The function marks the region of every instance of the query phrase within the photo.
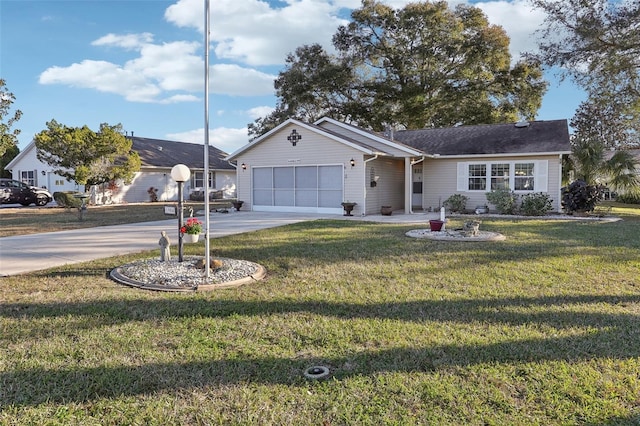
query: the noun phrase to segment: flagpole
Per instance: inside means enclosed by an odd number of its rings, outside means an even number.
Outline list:
[[[204,177],[205,185],[205,232],[205,276],[208,284],[210,276],[210,214],[209,191],[209,54],[210,20],[210,4],[209,0],[205,0],[205,25],[204,32],[205,36],[204,53],[205,70],[204,71],[204,167],[205,173]]]

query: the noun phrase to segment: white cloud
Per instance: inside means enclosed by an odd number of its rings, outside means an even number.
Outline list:
[[[249,142],[249,140],[247,128],[232,128],[221,127],[209,130],[209,145],[228,153],[232,153]],[[165,138],[172,140],[204,144],[204,128],[199,129],[178,133],[167,134]]]
[[[111,33],[99,38],[91,43],[93,46],[114,46],[123,48],[129,50],[137,50],[143,45],[151,43],[153,40],[153,34],[145,32],[146,33],[135,34],[119,35]]]
[[[534,34],[543,22],[545,17],[545,13],[539,10],[534,10],[527,0],[516,0],[510,1],[503,0],[499,1],[493,1],[477,3],[473,5],[484,11],[488,18],[490,23],[502,26],[505,30],[511,41],[510,46],[510,51],[514,60],[519,59],[521,53],[528,52],[533,52],[537,50],[537,41]]]
[[[199,42],[177,41],[153,45],[153,35],[149,33],[118,35],[111,33],[96,40],[92,44],[96,46],[112,46],[138,52],[138,56],[121,65],[103,61],[86,60],[63,67],[56,66],[49,68],[42,73],[39,80],[41,84],[60,84],[97,90],[101,92],[117,94],[132,102],[161,103],[193,102],[199,99],[192,93],[201,93],[203,89],[203,71],[204,63],[199,51],[202,46]],[[212,93],[234,96],[261,96],[274,94],[273,83],[276,76],[233,64],[216,64],[211,67],[211,84],[210,88]]]
[[[220,94],[224,94],[234,96],[251,96],[274,95],[274,88],[273,84],[276,76],[261,72],[254,69],[246,68],[231,64],[219,64],[211,66],[210,79],[211,91]]]
[[[253,120],[264,117],[268,115],[276,109],[270,106],[257,106],[259,107],[255,107],[248,110],[247,113],[252,120]]]
[[[331,39],[338,26],[347,22],[337,16],[340,6],[327,1],[301,0],[288,2],[283,8],[272,8],[269,3],[256,0],[222,0],[211,3],[211,27],[210,38],[217,58],[231,60],[254,66],[282,64],[287,54],[304,44],[318,43],[331,48]],[[202,32],[204,24],[202,18],[203,6],[201,0],[180,0],[175,4],[169,7],[164,14],[166,20],[179,26],[196,28]]]

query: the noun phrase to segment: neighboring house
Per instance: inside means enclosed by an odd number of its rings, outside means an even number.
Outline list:
[[[132,149],[138,153],[141,159],[141,168],[129,185],[119,182],[114,185],[100,185],[91,189],[91,202],[95,204],[144,202],[150,200],[149,189],[156,188],[159,201],[177,200],[177,185],[170,176],[171,168],[177,164],[185,164],[191,169],[191,180],[185,183],[185,199],[194,191],[204,191],[204,145],[131,136],[132,142]],[[60,191],[83,191],[77,185],[54,173],[51,166],[37,160],[35,143],[33,141],[5,167],[11,171],[14,179],[34,185],[48,188],[52,193]],[[235,182],[236,174],[235,167],[225,160],[227,154],[209,145],[209,191],[221,192],[225,198],[235,197]]]
[[[561,156],[570,153],[569,134],[566,120],[544,121],[495,125],[463,126],[453,128],[398,131],[388,137],[324,117],[313,124],[290,119],[231,154],[227,159],[237,163],[238,198],[244,201],[247,208],[256,211],[312,212],[342,214],[342,201],[357,202],[353,215],[379,214],[383,205],[410,213],[415,210],[437,210],[450,195],[457,193],[469,196],[468,208],[487,204],[486,193],[496,188],[509,188],[520,194],[543,192],[552,197],[554,210],[560,210],[561,172]]]

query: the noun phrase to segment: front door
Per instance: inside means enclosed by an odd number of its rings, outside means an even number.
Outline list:
[[[418,208],[418,209],[422,208],[423,198],[423,180],[422,165],[413,165],[412,181],[412,208],[414,209]]]

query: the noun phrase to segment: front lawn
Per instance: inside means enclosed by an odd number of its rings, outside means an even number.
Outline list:
[[[329,425],[356,424],[637,425],[640,420],[640,227],[638,211],[630,209],[626,220],[614,223],[534,220],[485,219],[481,228],[506,234],[505,242],[477,243],[430,241],[404,237],[413,226],[322,220],[212,240],[214,255],[255,261],[267,267],[268,279],[242,288],[194,294],[154,293],[121,286],[104,278],[109,269],[149,254],[125,256],[0,279],[0,424],[155,424],[159,425],[218,424]],[[303,370],[316,364],[330,367],[332,376],[326,381],[308,381]],[[187,246],[186,254],[201,254],[203,243]]]

